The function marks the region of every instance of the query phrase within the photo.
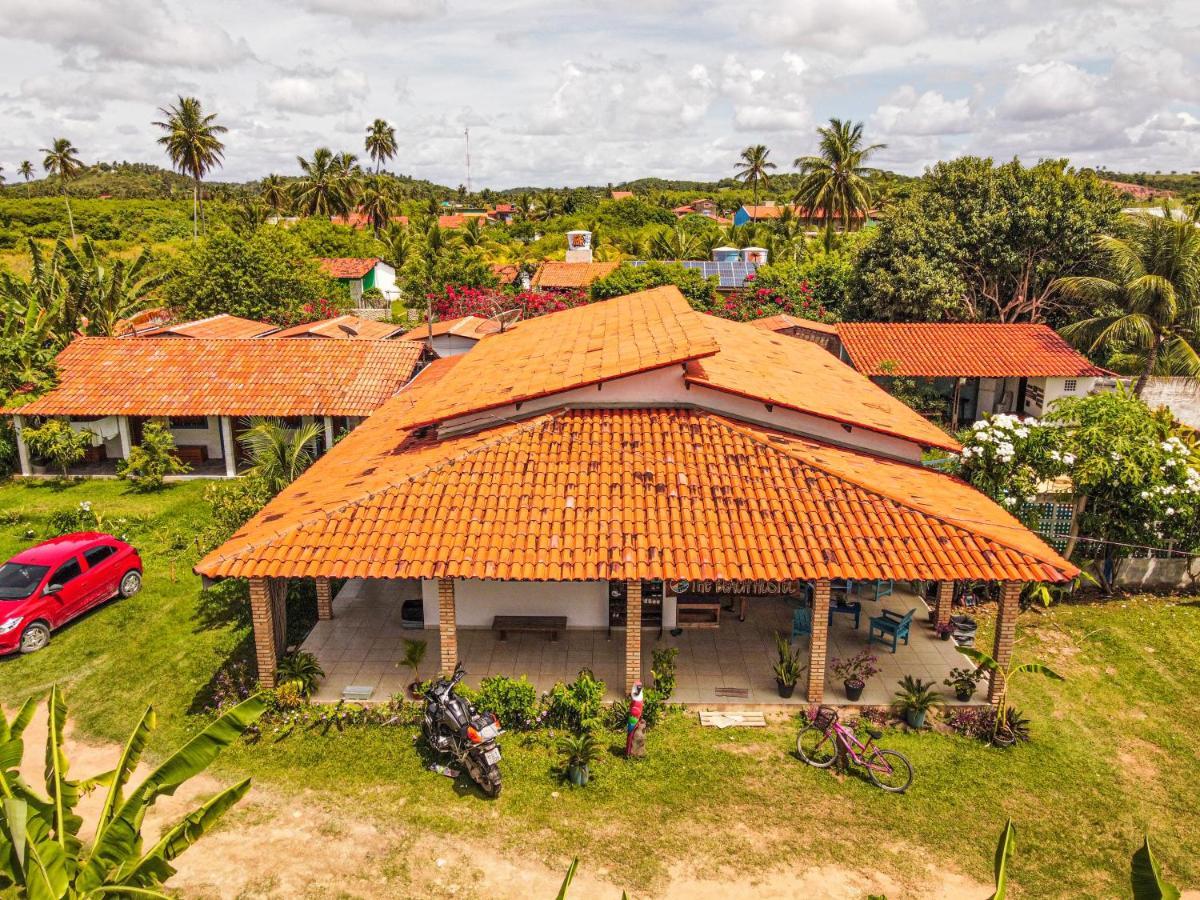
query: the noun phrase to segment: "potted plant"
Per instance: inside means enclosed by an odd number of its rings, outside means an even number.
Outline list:
[[[583,787],[590,782],[590,764],[600,759],[600,748],[590,730],[577,734],[569,732],[560,736],[557,742],[557,750],[562,757],[568,779],[572,785]]]
[[[950,640],[955,627],[947,623],[946,623],[935,626],[935,632],[940,639],[944,641]]]
[[[800,663],[800,650],[792,650],[788,637],[782,633],[776,633],[777,659],[772,669],[776,678],[779,696],[783,698],[789,698],[793,695],[796,684],[805,667]]]
[[[956,699],[960,702],[968,702],[976,690],[978,684],[986,674],[983,669],[975,668],[953,668],[948,677],[942,683],[955,691]]]
[[[900,688],[896,693],[892,705],[893,711],[904,718],[913,729],[923,728],[928,711],[941,707],[940,699],[935,691],[933,682],[926,682],[921,679],[906,675],[899,682]]]
[[[1065,679],[1044,664],[1033,662],[1019,664],[1013,663],[1006,669],[988,654],[972,647],[959,646],[956,649],[979,666],[981,670],[989,671],[999,682],[999,693],[996,699],[996,717],[991,741],[998,746],[1010,747],[1020,738],[1028,739],[1028,721],[1009,709],[1007,695],[1012,676],[1024,673],[1040,674],[1052,679],[1061,681]]]
[[[877,657],[864,650],[853,656],[846,659],[834,658],[831,667],[834,675],[843,681],[847,699],[853,702],[859,700],[868,680],[881,672],[877,664]]]
[[[409,668],[412,672],[412,680],[407,687],[410,698],[417,701],[421,695],[421,681],[419,675],[419,669],[427,650],[427,643],[423,640],[403,639],[405,652],[400,664]]]

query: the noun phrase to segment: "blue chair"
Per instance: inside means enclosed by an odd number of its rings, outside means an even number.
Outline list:
[[[828,625],[832,627],[834,614],[853,615],[854,619],[854,627],[856,631],[859,629],[862,606],[861,602],[856,601],[848,603],[830,603],[828,610]]]
[[[792,639],[802,635],[812,636],[812,610],[809,608],[798,608],[793,611]]]
[[[894,580],[890,579],[879,579],[875,581],[875,594],[874,599],[876,602],[880,601],[883,597],[892,595],[894,591]]]
[[[909,634],[913,617],[915,613],[915,607],[902,616],[897,613],[885,609],[880,616],[872,617],[869,621],[870,626],[868,641],[868,645],[878,639],[880,643],[890,644],[892,654],[896,652],[898,642],[901,638],[907,646],[909,642]]]

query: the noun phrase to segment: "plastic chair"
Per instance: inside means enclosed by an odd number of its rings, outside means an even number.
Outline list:
[[[791,638],[794,639],[801,635],[807,635],[811,637],[812,633],[812,610],[809,608],[799,608],[793,611],[793,621]]]

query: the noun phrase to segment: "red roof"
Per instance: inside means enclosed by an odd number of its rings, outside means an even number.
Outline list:
[[[762,219],[779,218],[788,207],[784,205],[742,205],[752,219],[757,220]],[[824,209],[816,209],[810,217],[806,208],[799,206],[792,206],[792,211],[799,218],[819,220],[824,218]],[[857,210],[852,212],[851,218],[863,218],[863,213]],[[840,218],[840,214],[835,213],[835,218]]]
[[[613,190],[610,194],[611,200],[621,200],[635,197],[633,191],[622,190]]]
[[[460,214],[438,215],[438,227],[445,229],[455,229],[464,226],[470,217]]]
[[[420,325],[401,335],[402,339],[417,341],[425,340],[432,336],[452,335],[478,341],[487,335],[501,332],[501,325],[494,319],[470,315],[462,317],[437,321]],[[516,326],[517,323],[509,323],[502,329],[506,331]]]
[[[532,286],[550,289],[570,289],[587,287],[593,282],[610,274],[618,268],[620,263],[616,261],[600,262],[545,261],[533,275]]]
[[[896,375],[915,377],[1098,377],[1112,374],[1090,362],[1047,325],[1039,324],[957,323],[839,323],[837,333],[854,367],[867,376]]]
[[[838,335],[838,325],[826,323],[784,313],[751,321],[750,324],[769,331],[784,331],[797,328],[834,336]]]
[[[19,409],[26,415],[114,415],[155,416],[230,415],[235,416],[368,415],[411,379],[425,351],[422,344],[397,340],[219,340],[160,337],[136,339],[81,337],[69,344],[57,357],[58,386]]]
[[[336,279],[360,279],[366,276],[381,260],[377,258],[323,258],[319,260],[321,269],[329,276]]]
[[[398,334],[401,329],[397,325],[347,314],[332,318],[296,325],[268,335],[272,338],[310,337],[340,339],[369,339],[378,340],[390,338]]]
[[[141,332],[140,336],[146,337],[157,336],[170,336],[209,339],[235,339],[260,337],[277,330],[278,326],[271,324],[227,314],[219,314],[208,318],[170,325],[164,325]]]
[[[333,216],[329,219],[335,224],[344,225],[360,230],[363,230],[370,226],[370,220],[366,213],[359,209],[351,212],[347,215],[339,215]],[[390,217],[390,222],[407,225],[409,221],[407,216],[399,215]]]

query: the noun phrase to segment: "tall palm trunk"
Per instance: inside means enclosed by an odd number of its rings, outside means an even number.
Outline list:
[[[64,183],[62,191],[67,212],[72,243],[74,243],[76,239],[76,234],[73,223],[73,216],[66,188]]]
[[[193,186],[193,241],[197,240],[198,234],[198,207],[199,183],[196,179]]]
[[[1163,341],[1162,335],[1157,335],[1148,353],[1146,364],[1135,385],[1134,390],[1134,395],[1140,399],[1148,381],[1156,368]]]

